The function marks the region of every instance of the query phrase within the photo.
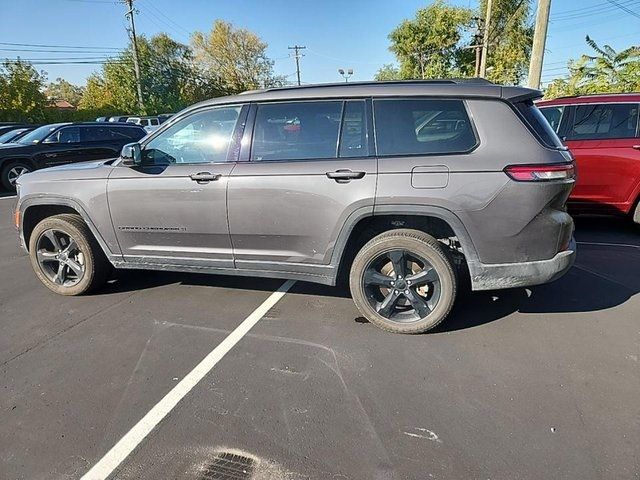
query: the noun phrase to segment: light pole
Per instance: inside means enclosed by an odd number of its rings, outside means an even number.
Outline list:
[[[353,69],[350,68],[345,71],[345,69],[340,68],[339,70],[338,68],[338,72],[345,80],[345,82],[348,82],[348,79],[354,74]]]

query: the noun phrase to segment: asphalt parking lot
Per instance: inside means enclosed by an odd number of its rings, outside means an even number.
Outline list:
[[[457,304],[452,317],[434,333],[415,336],[391,335],[363,322],[346,291],[298,282],[273,306],[133,450],[113,472],[113,479],[203,479],[226,478],[285,479],[640,479],[640,229],[621,222],[591,219],[578,221],[579,256],[576,265],[565,277],[548,286],[467,295]],[[17,248],[11,220],[12,198],[0,198],[0,429],[0,479],[79,479],[284,282],[275,280],[148,272],[126,272],[97,295],[75,298],[57,296],[38,284],[25,254]]]

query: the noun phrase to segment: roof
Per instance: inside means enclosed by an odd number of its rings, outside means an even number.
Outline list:
[[[522,98],[537,98],[542,96],[541,92],[529,88],[501,86],[479,78],[470,79],[414,80],[403,81],[334,83],[272,88],[245,92],[233,96],[219,97],[196,104],[192,108],[209,105],[271,100],[311,99],[340,97],[344,98],[370,96],[401,96],[424,95],[460,97],[476,97],[506,99],[515,101]]]
[[[540,106],[547,105],[561,105],[587,103],[600,102],[610,103],[629,102],[640,102],[640,93],[606,93],[602,94],[596,94],[576,96],[559,97],[551,100],[542,100],[536,103]]]
[[[76,107],[69,102],[63,99],[55,99],[51,101],[53,108],[64,109],[75,109]]]

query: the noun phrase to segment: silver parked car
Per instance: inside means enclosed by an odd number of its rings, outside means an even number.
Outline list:
[[[541,92],[524,88],[497,86],[484,81],[412,81],[404,82],[338,84],[271,89],[203,102],[187,109],[136,144],[126,145],[120,158],[48,169],[20,176],[16,220],[22,243],[29,253],[36,276],[50,289],[64,295],[79,295],[102,286],[112,265],[120,269],[155,269],[297,279],[331,285],[348,276],[354,302],[368,320],[387,331],[406,333],[424,332],[438,325],[450,313],[463,277],[468,277],[474,290],[520,287],[553,281],[569,269],[575,256],[572,221],[564,206],[574,183],[574,160],[532,102]]]

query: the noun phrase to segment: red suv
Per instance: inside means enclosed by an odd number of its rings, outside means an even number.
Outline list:
[[[594,213],[631,215],[635,222],[640,223],[640,206],[638,206],[640,194],[640,151],[639,116],[640,94],[603,94],[560,98],[536,103],[543,114],[575,156],[578,168],[577,182],[569,200],[569,207],[577,213]]]

